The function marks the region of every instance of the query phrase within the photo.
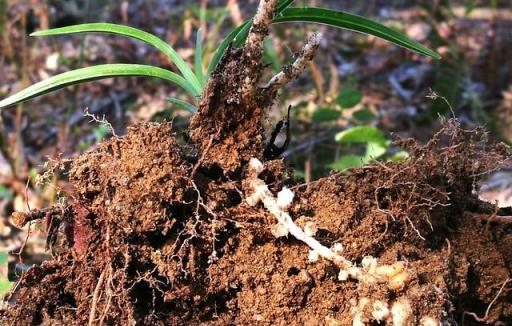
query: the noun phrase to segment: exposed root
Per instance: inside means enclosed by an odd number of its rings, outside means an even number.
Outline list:
[[[100,118],[93,114],[88,112],[90,111],[88,109],[87,107],[84,111],[84,115],[85,117],[89,117],[91,120],[88,122],[95,122],[105,126],[109,129],[112,135],[117,138],[118,137],[113,126],[112,125],[105,117],[105,115],[104,115]]]
[[[89,320],[88,325],[91,326],[94,324],[96,312],[97,304],[99,300],[100,292],[103,286],[103,282],[105,277],[106,269],[104,269],[101,273],[99,277],[98,281],[93,293],[91,308],[89,316]]]
[[[250,206],[255,206],[261,201],[266,209],[270,211],[278,221],[277,225],[272,229],[275,236],[285,236],[289,233],[299,240],[307,244],[311,249],[309,258],[312,262],[316,261],[319,256],[330,261],[340,268],[339,277],[340,280],[345,280],[350,277],[359,281],[365,284],[386,283],[388,288],[392,290],[397,290],[404,287],[409,277],[404,262],[400,262],[390,265],[378,265],[375,257],[365,257],[362,262],[362,267],[355,266],[351,261],[340,255],[340,249],[335,247],[331,249],[326,247],[313,237],[313,229],[310,225],[304,230],[295,224],[288,212],[286,211],[292,202],[294,195],[289,189],[285,188],[278,194],[277,201],[274,197],[263,180],[258,178],[258,174],[263,171],[263,164],[258,160],[254,158],[249,161],[249,183],[254,192],[245,199]]]
[[[489,313],[493,305],[502,293],[506,285],[512,280],[511,278],[507,278],[502,285],[496,295],[490,303],[487,308],[483,317],[479,317],[473,312],[465,312],[465,314],[472,316],[476,321],[481,322],[487,322],[488,320]]]
[[[301,51],[292,65],[285,68],[271,79],[264,88],[268,95],[272,98],[275,96],[276,92],[286,84],[292,80],[298,78],[305,69],[308,62],[312,60],[317,49],[319,48],[321,39],[322,37],[320,33],[315,33],[310,36],[307,42]]]

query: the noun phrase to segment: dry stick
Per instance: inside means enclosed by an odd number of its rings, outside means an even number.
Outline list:
[[[96,286],[94,290],[91,308],[89,319],[88,326],[92,326],[94,322],[98,299],[105,275],[105,273],[107,269],[103,269],[102,273],[101,273]]]
[[[277,0],[260,0],[257,10],[253,20],[252,25],[245,43],[245,49],[246,53],[257,56],[261,56],[263,49],[263,39],[268,35],[269,27],[277,7]],[[253,59],[259,59],[258,57]]]
[[[305,45],[295,61],[291,66],[287,67],[280,72],[271,79],[264,88],[271,94],[275,92],[293,79],[297,78],[304,70],[309,61],[311,61],[316,51],[319,47],[321,38],[322,37],[320,33],[314,33],[309,37],[308,41]]]

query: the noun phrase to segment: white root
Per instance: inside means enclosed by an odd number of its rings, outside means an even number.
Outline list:
[[[421,318],[420,323],[421,326],[441,326],[441,323],[434,318],[429,316],[426,316]]]
[[[254,158],[249,161],[248,183],[253,193],[246,197],[246,201],[250,206],[254,206],[262,202],[264,207],[276,218],[277,222],[271,230],[274,236],[279,237],[291,235],[309,246],[310,250],[308,257],[308,262],[313,263],[322,258],[331,261],[340,269],[338,279],[342,281],[352,278],[364,284],[384,283],[389,290],[396,291],[402,289],[408,282],[410,275],[405,263],[400,261],[390,265],[379,265],[376,257],[368,256],[363,258],[360,268],[342,256],[343,248],[342,243],[335,243],[331,248],[327,248],[314,238],[318,228],[313,222],[309,221],[305,224],[304,229],[296,225],[287,211],[294,199],[294,193],[286,187],[275,197],[263,180],[257,177],[264,169],[263,163]],[[358,302],[354,300],[351,313],[353,317],[353,326],[364,326],[366,321],[385,321],[395,326],[401,326],[410,325],[413,318],[413,311],[410,301],[405,297],[401,297],[391,303],[378,300],[371,302],[367,297],[361,297]],[[419,321],[422,326],[435,326],[439,324],[433,317],[425,316]]]
[[[332,249],[326,247],[313,237],[316,232],[315,228],[309,224],[304,230],[295,224],[288,212],[286,210],[290,205],[293,200],[293,193],[287,188],[283,189],[276,199],[267,186],[258,176],[263,170],[263,164],[258,160],[254,158],[249,161],[249,184],[254,192],[251,195],[246,197],[246,201],[250,206],[254,206],[261,202],[264,206],[277,220],[277,225],[272,228],[272,233],[277,237],[291,235],[308,245],[312,251],[310,253],[308,257],[310,262],[315,262],[321,257],[330,261],[340,268],[339,277],[340,280],[345,280],[350,277],[365,284],[384,283],[392,290],[396,290],[402,288],[407,282],[409,275],[403,262],[398,262],[391,265],[378,265],[376,257],[365,257],[362,262],[362,266],[358,267],[341,255],[342,249],[341,245],[334,245]]]
[[[392,321],[394,326],[403,326],[410,325],[410,320],[413,314],[412,308],[408,299],[403,297],[402,297],[393,303],[391,310],[391,315]]]
[[[372,304],[373,311],[372,309],[372,317],[377,321],[383,321],[387,319],[390,315],[390,311],[388,305],[388,303],[378,300]]]

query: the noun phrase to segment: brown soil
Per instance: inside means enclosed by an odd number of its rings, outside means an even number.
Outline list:
[[[29,219],[44,215],[48,226],[50,245],[64,243],[53,259],[31,269],[23,275],[11,299],[15,304],[1,313],[3,324],[25,325],[352,325],[355,307],[364,300],[389,302],[410,301],[412,313],[407,325],[417,325],[424,316],[452,324],[512,323],[512,283],[505,283],[512,275],[512,223],[499,223],[493,206],[478,200],[475,189],[480,178],[509,158],[505,146],[490,144],[482,131],[464,131],[453,120],[424,147],[411,140],[400,141],[411,157],[403,163],[377,163],[344,175],[336,174],[307,185],[298,184],[281,160],[269,161],[260,176],[275,194],[285,185],[294,190],[295,198],[288,211],[298,226],[313,221],[319,229],[315,237],[326,246],[342,243],[345,257],[358,264],[367,256],[378,258],[379,264],[405,262],[409,277],[406,285],[392,290],[382,284],[366,284],[351,279],[338,281],[338,267],[323,259],[313,263],[308,261],[309,247],[292,237],[275,239],[271,231],[277,220],[261,205],[250,207],[244,199],[253,192],[247,181],[249,158],[262,158],[264,113],[271,100],[256,92],[246,94],[237,87],[250,76],[258,81],[259,67],[245,71],[252,58],[239,50],[230,50],[204,92],[198,113],[191,122],[191,140],[185,145],[178,144],[170,124],[144,124],[131,127],[126,136],[106,141],[93,151],[84,154],[72,163],[69,176],[75,190],[66,206],[31,215]],[[369,306],[363,310],[362,321],[372,324]]]
[[[305,186],[290,180],[281,160],[268,162],[262,175],[274,191],[286,184],[294,189],[296,198],[290,211],[298,225],[314,220],[319,228],[318,239],[327,246],[335,242],[343,243],[345,256],[356,262],[371,254],[384,264],[406,260],[413,275],[406,288],[393,292],[383,287],[361,285],[354,281],[337,281],[337,268],[327,261],[308,263],[308,247],[292,238],[275,239],[269,230],[276,221],[263,207],[251,208],[244,202],[243,171],[235,180],[224,174],[220,168],[205,167],[178,146],[169,124],[145,124],[130,128],[127,136],[110,140],[73,162],[70,179],[76,189],[75,200],[59,218],[73,232],[67,232],[70,249],[24,274],[16,292],[16,305],[4,313],[4,320],[20,325],[83,325],[88,323],[93,300],[96,295],[95,321],[107,324],[177,325],[182,324],[310,324],[351,325],[351,309],[359,298],[387,299],[406,296],[413,302],[414,317],[429,315],[442,320],[473,323],[474,318],[463,312],[474,312],[481,318],[512,270],[511,226],[485,222],[493,213],[493,206],[478,201],[473,189],[480,176],[506,157],[505,150],[499,146],[491,149],[480,132],[465,132],[452,122],[426,146],[418,146],[412,141],[402,142],[412,156],[402,164],[375,164],[354,171],[348,176],[334,175]],[[509,285],[491,306],[486,321],[512,323],[512,302]]]

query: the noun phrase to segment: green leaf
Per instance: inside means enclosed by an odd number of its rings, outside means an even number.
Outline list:
[[[340,93],[337,98],[337,103],[342,107],[340,108],[346,109],[351,108],[357,105],[361,100],[362,99],[362,95],[360,91],[351,86],[347,86],[349,87],[344,87]]]
[[[356,168],[360,167],[366,163],[365,161],[365,157],[354,155],[345,155],[329,165],[331,169],[339,170],[343,170],[351,168]]]
[[[196,37],[195,57],[194,62],[195,60],[195,73],[197,77],[201,87],[201,89],[203,89],[205,83],[203,70],[202,65],[202,54],[201,33],[201,29],[198,29]]]
[[[82,24],[40,31],[31,34],[31,36],[50,36],[70,34],[92,32],[109,33],[133,38],[144,42],[153,46],[163,52],[178,69],[186,80],[192,85],[197,93],[201,92],[202,88],[198,79],[184,61],[172,47],[168,44],[154,35],[138,29],[127,26],[107,23],[91,23],[89,24]]]
[[[335,139],[337,142],[352,143],[370,143],[379,144],[385,147],[386,141],[381,131],[374,127],[368,126],[358,126],[347,129],[335,135]]]
[[[375,114],[368,108],[364,108],[362,109],[357,111],[352,114],[352,117],[356,120],[360,121],[361,122],[366,122],[372,120],[376,118]]]
[[[242,24],[229,32],[228,34],[219,45],[212,58],[208,66],[207,71],[208,78],[214,70],[217,65],[224,54],[229,45],[233,42],[233,46],[238,47],[242,46],[246,39],[251,26],[251,21],[247,21]],[[294,0],[279,0],[278,3],[277,13],[278,15],[284,11],[288,7],[289,7]]]
[[[174,73],[164,69],[152,66],[129,64],[106,64],[74,70],[60,74],[39,82],[1,101],[0,102],[0,108],[7,107],[67,86],[95,80],[123,76],[137,76],[154,77],[166,80],[179,86],[189,92],[192,96],[196,97],[200,95],[191,84],[182,77]]]
[[[400,162],[405,160],[409,157],[409,153],[405,151],[398,151],[390,157],[388,161],[395,162]]]
[[[370,19],[360,16],[344,12],[321,8],[307,7],[303,8],[287,8],[279,15],[274,18],[273,23],[300,22],[307,22],[323,24],[376,36],[392,43],[410,50],[436,59],[440,59],[439,54],[410,39],[402,33],[394,29],[390,28]]]
[[[333,121],[337,120],[341,115],[341,111],[327,108],[317,108],[313,113],[312,117],[312,121],[315,123],[319,123]]]
[[[367,162],[378,158],[384,155],[387,151],[387,145],[380,143],[369,142],[367,145],[366,150],[365,157]]]
[[[177,105],[186,110],[189,112],[193,113],[197,112],[197,108],[193,105],[188,102],[172,97],[166,97],[166,100],[171,103]]]

